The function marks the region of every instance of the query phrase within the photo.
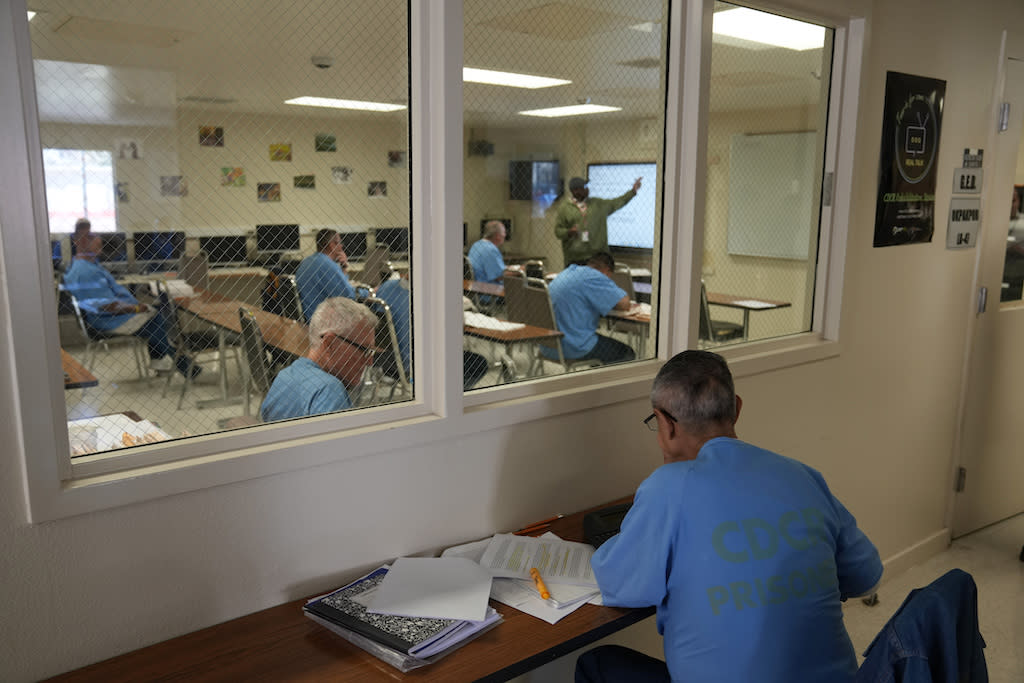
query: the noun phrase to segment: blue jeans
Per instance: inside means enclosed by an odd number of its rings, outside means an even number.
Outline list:
[[[606,336],[599,334],[597,343],[591,351],[578,359],[596,359],[602,361],[602,363],[607,364],[630,361],[635,359],[635,352],[631,347],[621,342]]]
[[[628,648],[617,645],[604,645],[593,649],[578,657],[575,672],[575,683],[670,683],[671,679],[665,662]]]

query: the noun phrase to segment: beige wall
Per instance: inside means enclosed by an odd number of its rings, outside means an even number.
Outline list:
[[[570,511],[626,493],[659,462],[655,444],[637,422],[648,410],[642,399],[425,445],[403,452],[381,454],[38,525],[27,525],[21,481],[22,446],[15,428],[14,361],[7,352],[0,381],[0,441],[8,445],[0,455],[0,573],[0,678],[11,682],[35,679],[336,585],[344,578],[387,558],[470,539],[556,512]],[[1024,25],[1024,7],[1011,0],[989,0],[966,9],[954,0],[877,1],[871,21],[857,132],[851,224],[846,256],[840,357],[739,379],[745,404],[739,435],[818,467],[888,560],[944,534],[965,329],[975,250],[946,251],[941,217],[933,243],[881,249],[871,247],[885,71],[897,70],[946,79],[947,91],[938,179],[937,216],[946,214],[952,172],[964,147],[983,147],[993,116],[990,109],[1001,29]],[[0,330],[11,330],[10,305],[0,306]],[[1012,42],[1011,54],[1024,58],[1021,42]],[[986,178],[987,188],[1013,179]],[[530,474],[540,467],[549,474],[541,481]],[[0,279],[0,299],[7,300],[7,283]],[[17,381],[27,381],[28,369],[18,368]],[[30,436],[27,457],[50,457],[32,451]]]

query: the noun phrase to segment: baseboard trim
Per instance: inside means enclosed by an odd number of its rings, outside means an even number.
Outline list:
[[[951,542],[951,529],[943,527],[943,529],[888,558],[883,561],[884,569],[882,584],[886,583],[888,577],[896,577],[912,567],[917,565],[948,548]]]

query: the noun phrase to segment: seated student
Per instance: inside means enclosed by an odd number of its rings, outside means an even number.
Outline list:
[[[411,305],[408,280],[394,273],[390,278],[379,286],[376,291],[377,297],[386,302],[390,308],[398,341],[401,358],[407,376],[412,382],[410,356],[411,331],[410,318]],[[470,389],[486,374],[489,364],[482,355],[464,350],[463,360],[464,389]],[[381,358],[388,362],[387,356],[382,355]]]
[[[631,303],[626,293],[614,283],[611,276],[615,268],[614,258],[604,251],[591,257],[585,267],[573,263],[556,276],[549,286],[549,290],[557,326],[564,335],[562,342],[563,353],[566,359],[597,359],[607,364],[632,360],[636,357],[633,349],[626,344],[596,332],[601,316],[613,310],[630,310]],[[541,348],[546,358],[557,361],[557,353],[551,349]]]
[[[77,252],[64,278],[64,286],[77,299],[87,325],[101,333],[113,335],[135,335],[147,340],[152,369],[161,372],[172,371],[174,350],[168,338],[167,328],[168,322],[163,311],[141,303],[102,266],[97,261],[101,246],[101,237],[91,231],[91,223],[86,217],[76,220],[73,238]],[[183,374],[189,371],[189,358],[183,355],[178,358],[177,369]],[[201,373],[202,368],[193,363],[191,373],[194,378]]]
[[[348,266],[347,256],[343,248],[339,234],[335,230],[323,229],[316,232],[315,238],[317,252],[303,259],[296,271],[295,277],[304,316],[307,323],[322,300],[332,297],[343,297],[354,299],[356,294],[344,271]]]
[[[368,308],[348,298],[334,297],[323,300],[317,308],[309,324],[310,348],[306,356],[298,359],[277,374],[261,406],[260,415],[264,422],[314,415],[348,409],[352,406],[348,391],[359,387],[364,369],[371,363],[374,350],[374,336],[378,318]]]
[[[669,681],[744,683],[753,681],[852,682],[857,672],[857,658],[843,622],[841,600],[872,592],[884,571],[876,549],[841,502],[833,496],[821,474],[807,465],[738,440],[734,429],[742,405],[725,360],[712,352],[687,350],[670,359],[657,374],[650,394],[654,413],[644,422],[655,430],[664,461],[640,486],[618,533],[597,550],[591,563],[606,606],[657,606],[657,627],[663,637],[666,663],[620,646],[602,646],[582,655],[577,662],[576,681]]]
[[[493,220],[486,223],[484,227],[482,238],[473,244],[468,253],[468,258],[473,269],[474,276],[477,281],[501,284],[506,266],[499,248],[506,241],[506,227],[501,221]]]

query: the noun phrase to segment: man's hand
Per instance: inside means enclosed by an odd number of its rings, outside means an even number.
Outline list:
[[[574,238],[578,235],[579,229],[578,225],[575,225],[567,230],[567,234],[570,238]]]
[[[634,193],[638,192],[641,186],[642,182],[642,177],[636,179],[632,189]]]
[[[115,301],[99,307],[102,311],[113,314],[138,313],[147,312],[148,308],[145,304],[131,304],[119,301]]]

